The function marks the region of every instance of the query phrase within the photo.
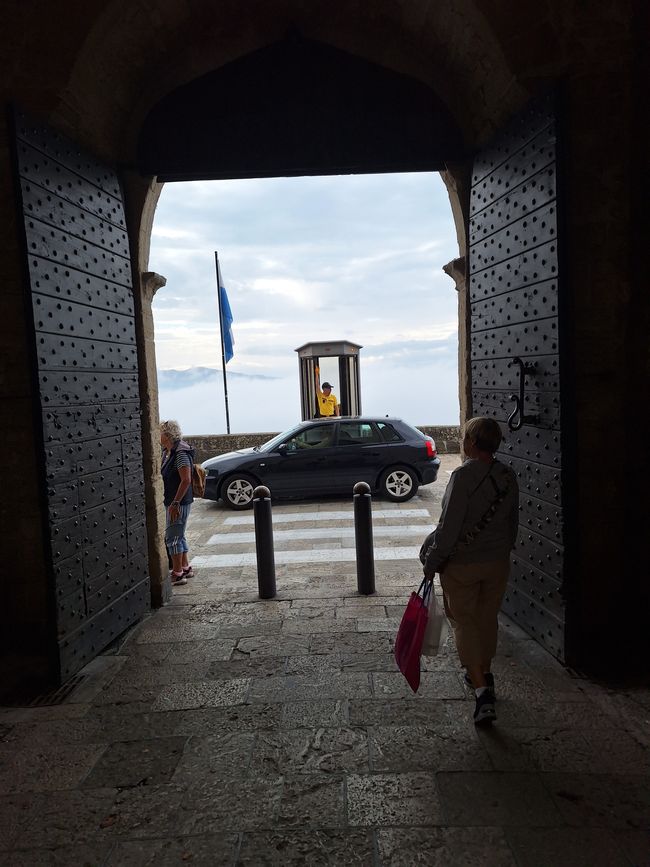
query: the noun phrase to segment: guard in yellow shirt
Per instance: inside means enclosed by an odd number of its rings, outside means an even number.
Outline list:
[[[316,386],[319,415],[321,417],[331,417],[340,415],[340,409],[338,400],[332,391],[332,385],[328,382],[324,382],[321,390],[320,379],[320,367],[315,367]]]

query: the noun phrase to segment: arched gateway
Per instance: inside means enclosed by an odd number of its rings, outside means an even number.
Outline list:
[[[159,556],[155,377],[146,268],[148,238],[157,180],[420,170],[441,170],[449,188],[459,236],[459,257],[451,268],[460,298],[462,414],[489,414],[510,428],[503,455],[517,470],[522,491],[520,541],[515,552],[506,608],[519,624],[559,658],[580,666],[598,665],[599,632],[611,623],[606,576],[592,573],[596,548],[589,499],[594,485],[575,445],[585,436],[581,408],[593,406],[584,356],[591,350],[576,338],[575,313],[589,319],[581,283],[565,257],[585,246],[579,230],[585,203],[575,204],[576,181],[559,190],[559,157],[582,124],[567,107],[558,112],[559,74],[527,90],[510,77],[515,60],[505,57],[495,35],[505,22],[486,23],[468,2],[463,27],[450,13],[418,28],[385,2],[386,20],[342,16],[337,26],[259,11],[257,27],[209,45],[200,24],[208,22],[213,36],[223,25],[202,8],[203,20],[158,23],[179,46],[163,65],[159,45],[150,46],[158,77],[141,74],[142,90],[135,92],[136,58],[128,46],[110,94],[99,87],[101,64],[122,32],[115,18],[121,4],[115,2],[90,28],[54,104],[44,105],[16,87],[12,145],[24,244],[21,256],[29,287],[28,338],[22,351],[34,374],[28,392],[33,413],[32,490],[39,492],[40,549],[34,565],[31,596],[10,583],[3,625],[9,648],[46,662],[54,678],[67,679],[148,609],[151,588],[156,605],[165,598],[164,567]],[[135,24],[132,37],[140,50],[150,37]],[[641,601],[645,592],[629,578],[625,592]],[[619,513],[614,522],[622,531],[629,515]],[[578,157],[573,153],[565,163],[565,176]],[[166,14],[183,14],[170,3]],[[118,104],[118,123],[109,113]]]

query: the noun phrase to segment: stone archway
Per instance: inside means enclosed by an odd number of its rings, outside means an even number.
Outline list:
[[[346,4],[318,8],[290,0],[276,5],[257,0],[245,8],[236,3],[221,5],[217,13],[211,3],[166,3],[163,8],[121,0],[112,0],[98,11],[90,4],[79,10],[74,22],[61,33],[47,70],[47,87],[43,87],[35,110],[57,128],[101,158],[120,164],[134,268],[135,288],[148,268],[149,228],[157,196],[155,181],[138,174],[136,162],[137,144],[145,118],[155,104],[176,89],[281,40],[291,30],[395,75],[405,76],[436,94],[448,114],[453,117],[467,146],[484,136],[506,115],[526,98],[525,90],[514,81],[501,47],[473,0],[433,6],[421,0],[408,6],[390,1],[378,5],[371,16]],[[23,51],[32,56],[43,53],[38,34],[61,30],[54,14],[41,11],[40,29],[25,19]],[[146,466],[156,469],[158,447],[153,419],[143,418]],[[148,490],[148,514],[156,514],[155,490]],[[479,87],[474,86],[478,70],[491,70]],[[140,381],[144,395],[154,386],[144,378]],[[146,309],[147,299],[137,294],[136,303]],[[463,207],[456,207],[457,223],[461,227]],[[151,364],[141,356],[141,371],[151,369]],[[473,64],[465,62],[469,50]]]
[[[571,243],[568,265],[572,312],[566,335],[572,350],[574,400],[581,451],[576,457],[571,498],[580,523],[576,547],[576,605],[581,621],[575,651],[596,665],[609,663],[600,638],[616,610],[632,608],[632,636],[646,635],[647,589],[643,583],[645,515],[635,504],[644,500],[649,476],[634,461],[638,440],[636,421],[640,373],[646,370],[647,297],[643,292],[641,249],[647,217],[638,172],[647,160],[647,131],[638,104],[642,93],[643,15],[634,4],[603,4],[577,9],[555,0],[542,8],[524,5],[506,9],[464,0],[433,4],[382,0],[369,9],[336,2],[321,7],[292,0],[273,3],[256,0],[251,4],[198,2],[155,5],[117,0],[108,4],[84,4],[63,28],[56,7],[41,8],[37,17],[24,3],[2,40],[8,71],[1,84],[6,99],[18,102],[105,160],[120,164],[136,280],[147,268],[146,213],[153,199],[151,179],[137,175],[136,146],[145,116],[160,99],[182,85],[281,39],[292,25],[304,35],[421,82],[433,90],[461,128],[466,152],[477,148],[534,93],[563,81],[567,177],[567,213],[563,229]],[[7,349],[2,395],[16,411],[10,437],[30,457],[38,449],[28,421],[34,399],[23,342],[22,268],[9,174],[4,172],[0,199],[6,240],[3,275],[2,343]],[[37,595],[47,583],[37,526],[41,518],[36,463],[28,470],[29,457],[19,471],[9,467],[6,480],[18,491],[12,508],[21,515],[20,545],[29,555],[29,587]],[[603,434],[615,422],[624,459],[622,472],[593,473],[593,455],[603,454]],[[594,581],[612,554],[606,538],[618,540],[622,562],[613,586],[604,578]],[[456,181],[461,225],[467,219],[466,168],[449,168]],[[8,161],[10,138],[6,121],[1,121],[0,148]],[[643,658],[639,650],[620,648],[621,659]],[[601,533],[602,503],[607,503],[608,534]],[[21,617],[20,600],[10,616]],[[613,59],[604,70],[602,56]]]
[[[126,185],[130,236],[138,239],[130,255],[138,266],[135,279],[140,389],[144,397],[143,458],[146,474],[146,503],[152,598],[160,604],[167,597],[166,570],[157,553],[162,528],[158,478],[157,410],[153,345],[147,333],[154,279],[145,271],[154,204],[160,187],[146,177],[168,178],[357,172],[384,170],[435,169],[446,171],[448,180],[454,176],[447,163],[467,168],[466,134],[444,101],[439,99],[431,87],[414,77],[292,33],[289,37],[223,66],[163,98],[144,119],[135,157],[139,171],[122,171]],[[207,101],[210,109],[226,108],[219,119],[222,125],[239,120],[239,135],[219,151],[211,146],[217,132],[212,124],[189,130]],[[269,154],[246,150],[251,124],[256,126],[254,140],[264,138]],[[465,208],[450,182],[460,236],[464,236]],[[462,169],[456,169],[455,183],[463,181]],[[462,314],[468,315],[464,293],[461,298]],[[182,129],[179,136],[167,134],[167,130]],[[388,129],[388,118],[399,128]]]
[[[557,368],[561,348],[556,338],[558,280],[555,110],[551,100],[523,112],[502,144],[474,159],[468,154],[455,120],[429,89],[416,82],[294,33],[180,88],[161,100],[145,118],[136,154],[143,174],[166,180],[322,174],[390,170],[443,169],[453,202],[462,254],[445,270],[456,282],[460,314],[460,392],[462,413],[493,415],[506,429],[514,380],[508,367],[522,355],[544,372],[527,386],[528,399],[546,407],[540,418],[523,414],[521,420],[528,426],[521,436],[511,436],[504,456],[517,471],[527,507],[522,509],[522,529],[512,565],[513,585],[506,597],[509,610],[521,625],[558,656],[564,659],[565,631],[574,623],[566,619],[562,594],[565,547],[561,523],[572,523],[564,504],[560,416],[561,372]],[[473,164],[471,208],[457,193],[468,189],[467,169]],[[567,431],[572,419],[564,407],[561,421]],[[385,133],[387,117],[399,128]],[[517,254],[529,251],[534,265]],[[534,510],[543,510],[546,520],[538,521]],[[446,164],[457,165],[455,176]],[[541,440],[544,449],[530,447]],[[477,282],[470,272],[482,273]]]
[[[145,119],[137,149],[143,175],[154,174],[158,179],[181,180],[274,175],[337,174],[355,172],[439,170],[448,189],[459,242],[464,250],[466,192],[461,200],[458,190],[468,190],[467,170],[461,133],[450,114],[421,83],[357,59],[347,54],[292,34],[275,44],[223,68],[234,114],[243,101],[248,112],[252,95],[273,74],[280,84],[272,95],[272,110],[292,86],[293,69],[307,66],[312,87],[301,85],[288,99],[289,108],[302,125],[299,136],[287,140],[285,132],[289,117],[284,111],[270,112],[263,99],[255,102],[260,118],[246,116],[246,123],[221,151],[213,146],[220,124],[230,126],[227,112],[217,122],[190,128],[223,93],[220,70],[188,84],[164,98]],[[129,173],[128,199],[142,203],[144,218],[132,253],[141,271],[147,267],[151,217],[161,186],[142,184],[135,173]],[[410,135],[375,139],[388,114],[380,96],[387,90],[394,92],[394,102],[405,104],[401,114],[411,126]],[[158,455],[157,430],[157,401],[148,399],[143,429],[151,431],[147,466],[155,468]],[[461,415],[469,411],[468,374],[465,351],[462,358]],[[146,394],[153,395],[155,388],[154,347],[150,345],[143,365],[151,374]],[[255,141],[263,139],[264,159],[247,147],[247,135]],[[463,323],[468,315],[464,287],[457,287]],[[313,106],[312,85],[320,79],[328,82]],[[359,124],[359,103],[362,98],[370,105],[365,123]],[[157,474],[149,499],[151,516],[159,514],[159,503],[154,507]],[[353,88],[358,88],[349,110],[338,105]],[[149,319],[151,298],[142,296],[142,313]],[[164,146],[157,145],[168,130],[182,129],[183,135],[166,135]],[[199,149],[187,150],[187,139],[198,142]],[[266,153],[280,137],[283,145]],[[449,152],[455,156],[454,164],[444,158]],[[321,104],[329,114],[323,123]],[[150,534],[161,530],[152,523]],[[417,120],[428,118],[418,130]],[[136,221],[138,208],[131,207]],[[331,146],[338,141],[342,149]]]
[[[368,16],[363,8],[350,8],[349,4],[308,7],[296,0],[274,5],[258,0],[244,7],[236,3],[222,5],[217,14],[209,3],[193,4],[167,3],[164,9],[139,8],[126,0],[112,0],[89,24],[57,97],[56,112],[65,133],[77,133],[84,106],[97,106],[94,122],[83,130],[83,143],[100,155],[117,152],[124,163],[132,164],[141,127],[151,108],[179,87],[282,40],[291,31],[430,87],[456,120],[467,143],[483,141],[526,100],[531,92],[517,80],[494,32],[494,21],[489,21],[474,0],[464,0],[432,5],[423,0],[412,1],[407,9],[393,0],[378,4],[374,15]],[[113,83],[108,93],[102,86],[108,75]]]

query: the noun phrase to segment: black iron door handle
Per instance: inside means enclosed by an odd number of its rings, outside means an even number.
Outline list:
[[[512,412],[508,417],[507,424],[510,431],[518,431],[525,423],[536,423],[538,420],[538,414],[526,415],[524,406],[525,396],[525,375],[534,373],[538,365],[534,362],[525,362],[519,357],[514,357],[508,366],[516,363],[519,367],[519,394],[510,394],[509,399],[515,402],[515,406]]]

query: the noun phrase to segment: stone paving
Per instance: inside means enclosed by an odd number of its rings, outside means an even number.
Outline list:
[[[62,705],[38,708],[0,708],[0,865],[308,865],[547,867],[650,865],[650,689],[611,689],[568,673],[509,620],[502,618],[496,671],[499,719],[492,730],[476,731],[471,719],[472,700],[464,686],[451,639],[438,657],[426,660],[420,691],[414,696],[395,667],[391,646],[408,594],[418,581],[417,547],[420,540],[437,516],[448,472],[458,458],[445,457],[440,480],[404,505],[375,501],[376,549],[396,549],[399,558],[376,560],[377,595],[357,595],[353,536],[336,531],[352,527],[351,502],[325,500],[275,505],[277,530],[330,530],[329,534],[277,536],[276,551],[337,551],[342,560],[278,564],[276,600],[259,601],[255,565],[203,565],[165,608],[153,613],[83,671],[84,679]],[[189,533],[195,559],[250,553],[250,517],[201,500],[194,508]]]

